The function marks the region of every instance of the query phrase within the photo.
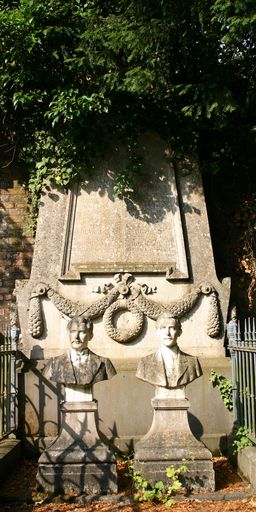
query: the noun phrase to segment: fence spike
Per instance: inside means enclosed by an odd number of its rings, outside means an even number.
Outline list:
[[[237,337],[238,345],[242,344],[241,343],[241,331],[240,326],[240,322],[238,319],[237,328]]]
[[[247,320],[245,317],[244,322],[244,342],[247,342],[248,340],[248,327]],[[249,319],[248,320],[249,322]]]
[[[248,341],[250,342],[252,338],[251,333],[252,335],[251,330],[251,319],[249,316],[248,321]]]
[[[255,324],[255,319],[253,316],[252,325],[252,343],[253,345],[256,344],[256,339]]]

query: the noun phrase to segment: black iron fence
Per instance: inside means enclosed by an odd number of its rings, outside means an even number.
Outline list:
[[[236,319],[231,320],[228,325],[227,332],[230,352],[232,360],[233,399],[235,416],[235,419],[239,425],[243,426],[247,429],[251,440],[256,444],[256,330],[255,319],[248,318],[242,322],[236,321]]]
[[[9,436],[15,432],[16,428],[16,364],[17,342],[17,330],[15,326],[12,328],[8,328],[6,333],[0,341],[0,439]]]

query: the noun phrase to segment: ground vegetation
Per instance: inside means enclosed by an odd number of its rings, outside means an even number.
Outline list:
[[[195,512],[213,511],[218,512],[254,512],[256,505],[256,497],[249,484],[241,480],[225,457],[215,457],[214,462],[216,481],[216,491],[210,494],[202,492],[201,497],[197,494],[185,496],[181,494],[174,496],[175,503],[170,507],[151,500],[141,503],[131,498],[137,491],[136,485],[133,487],[133,481],[127,474],[127,464],[120,459],[117,466],[119,487],[118,496],[110,496],[90,502],[83,498],[68,496],[63,497],[57,496],[48,498],[39,493],[36,488],[36,474],[38,467],[36,460],[23,460],[4,483],[0,487],[0,496],[1,512],[7,512],[15,510],[15,512],[92,512],[96,511],[109,512]]]

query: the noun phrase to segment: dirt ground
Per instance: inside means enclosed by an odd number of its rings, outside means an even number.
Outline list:
[[[82,497],[78,498],[68,497],[63,498],[57,497],[45,499],[37,491],[35,478],[37,470],[37,461],[24,459],[11,475],[0,487],[0,512],[92,512],[96,511],[103,512],[166,512],[170,510],[174,512],[236,512],[256,512],[256,492],[252,493],[251,486],[241,480],[225,457],[214,458],[214,463],[216,478],[216,491],[209,496],[206,492],[200,496],[191,494],[187,497],[177,497],[177,501],[171,508],[157,503],[139,503],[132,500],[133,489],[130,479],[125,476],[126,469],[121,460],[118,465],[119,494],[111,497],[105,497],[103,501],[97,499],[91,503],[85,503]]]

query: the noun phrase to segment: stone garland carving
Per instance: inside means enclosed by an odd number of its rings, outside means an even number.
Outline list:
[[[144,321],[144,317],[143,312],[139,310],[136,304],[132,300],[128,300],[120,299],[113,303],[105,312],[103,318],[103,322],[105,330],[110,337],[115,341],[124,343],[128,341],[131,341],[137,337],[141,332],[143,328]],[[129,311],[134,315],[135,323],[133,327],[120,330],[115,327],[113,319],[115,314],[122,310]]]
[[[39,338],[43,333],[43,327],[44,329],[42,318],[42,309],[40,296],[44,296],[48,288],[45,284],[39,284],[33,291],[30,298],[29,319],[29,333],[35,338]]]
[[[70,300],[64,298],[55,291],[50,288],[47,293],[48,298],[51,300],[58,310],[71,318],[71,317],[79,315],[84,315],[88,318],[93,319],[102,316],[107,308],[117,299],[119,295],[119,291],[115,288],[110,291],[106,296],[99,300],[87,306],[84,304],[71,302]]]
[[[112,302],[116,300],[120,293],[114,288],[108,295],[88,306],[84,304],[73,302],[63,297],[55,291],[49,286],[41,282],[33,291],[30,298],[29,321],[29,332],[35,339],[41,336],[43,332],[43,325],[40,296],[46,295],[52,302],[60,312],[71,318],[74,316],[84,315],[91,319],[96,318],[102,315]]]
[[[59,294],[47,284],[41,283],[33,290],[30,300],[29,323],[29,333],[35,338],[41,337],[43,330],[43,323],[41,307],[41,298],[45,296],[50,299],[59,311],[71,318],[78,315],[83,315],[91,319],[99,317],[103,315],[103,322],[106,333],[114,340],[122,343],[126,343],[136,338],[142,331],[144,323],[144,315],[152,319],[156,320],[160,314],[167,311],[173,316],[180,318],[190,311],[196,304],[202,295],[209,295],[210,303],[207,326],[207,333],[210,337],[214,337],[218,336],[220,329],[220,318],[217,292],[211,284],[207,283],[202,283],[181,299],[174,302],[164,304],[149,299],[148,295],[156,292],[144,284],[141,285],[134,282],[134,277],[128,273],[116,274],[114,277],[116,284],[109,283],[102,288],[98,287],[95,293],[103,293],[104,297],[88,305],[73,302],[63,297]],[[115,315],[121,311],[129,311],[134,318],[134,322],[133,326],[122,330],[115,326],[114,319]]]
[[[208,315],[207,328],[207,335],[211,337],[216,337],[219,333],[220,328],[219,317],[219,307],[217,294],[215,290],[213,290],[209,299],[210,301],[210,306]]]
[[[198,287],[186,296],[179,300],[174,303],[167,304],[163,304],[155,302],[149,299],[144,295],[143,290],[141,296],[138,297],[137,302],[138,306],[143,313],[151,319],[156,320],[162,313],[167,311],[169,313],[173,316],[180,318],[192,309],[203,292],[202,292],[200,287]]]

